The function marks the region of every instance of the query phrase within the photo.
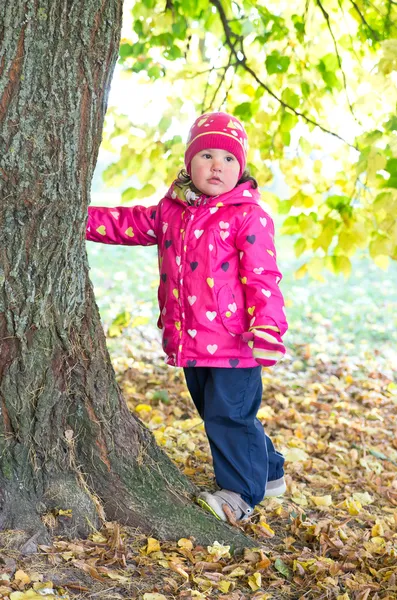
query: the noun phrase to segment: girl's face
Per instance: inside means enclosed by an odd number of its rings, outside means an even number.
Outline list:
[[[236,185],[239,178],[240,166],[238,161],[234,155],[222,149],[205,149],[196,154],[191,161],[191,178],[194,185],[198,189],[204,194],[210,196],[216,196],[231,191]]]

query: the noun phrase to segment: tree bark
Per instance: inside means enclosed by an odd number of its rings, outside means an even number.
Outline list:
[[[85,223],[91,182],[99,147],[109,87],[118,52],[123,0],[6,0],[0,7],[0,461],[0,529],[20,528],[39,539],[48,538],[49,514],[57,515],[55,532],[71,536],[84,536],[103,519],[114,519],[165,539],[193,535],[201,544],[221,540],[241,547],[253,543],[238,531],[216,521],[191,502],[196,490],[157,446],[148,430],[128,411],[115,380],[89,278],[85,242]],[[59,510],[71,510],[72,517],[59,515]]]

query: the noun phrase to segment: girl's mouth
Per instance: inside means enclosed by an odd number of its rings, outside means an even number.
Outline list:
[[[221,183],[221,179],[217,177],[212,177],[207,181],[210,183]]]

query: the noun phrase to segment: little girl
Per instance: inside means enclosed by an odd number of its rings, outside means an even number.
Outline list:
[[[261,365],[268,367],[274,365],[286,353],[281,337],[287,329],[283,298],[279,288],[281,276],[276,263],[273,221],[259,204],[258,184],[246,169],[247,135],[241,123],[231,115],[218,112],[201,115],[194,123],[190,131],[185,154],[185,166],[159,204],[148,208],[140,206],[109,208],[89,207],[87,240],[109,244],[142,245],[157,244],[160,277],[158,293],[160,313],[158,325],[162,332],[162,342],[168,365],[183,367],[188,388],[199,413],[203,420],[211,449],[218,491],[201,493],[197,502],[223,521],[232,515],[236,520],[247,518],[264,496],[279,496],[285,492],[283,456],[277,452],[256,416],[262,397]]]

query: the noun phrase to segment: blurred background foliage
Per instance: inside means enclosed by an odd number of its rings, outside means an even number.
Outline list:
[[[109,205],[141,203],[148,205],[157,203],[183,164],[184,145],[189,127],[198,113],[220,109],[235,113],[244,123],[250,139],[249,164],[276,221],[278,255],[290,324],[287,345],[297,351],[299,360],[338,361],[341,355],[358,364],[362,358],[379,366],[380,356],[396,361],[397,323],[397,264],[390,259],[397,259],[397,3],[386,0],[342,0],[250,1],[126,0],[119,64],[113,82],[100,157],[93,185],[93,203]],[[136,356],[139,345],[146,354],[159,352],[156,321],[158,280],[156,248],[113,247],[88,244],[91,272],[111,351],[124,356]]]
[[[291,3],[281,1],[181,0],[126,1],[125,22],[120,50],[121,77],[133,79],[137,97],[144,88],[150,90],[144,118],[134,118],[133,111],[126,114],[113,106],[108,111],[103,148],[117,153],[103,174],[107,183],[122,190],[121,201],[126,202],[152,198],[155,203],[183,165],[184,140],[189,126],[196,114],[214,110],[225,110],[239,117],[247,129],[250,145],[248,160],[250,169],[263,189],[263,200],[282,216],[281,233],[294,236],[294,253],[301,258],[296,273],[296,277],[310,276],[321,280],[325,270],[350,276],[352,269],[352,255],[366,251],[379,268],[386,269],[390,259],[397,258],[397,2],[390,0],[297,0]]]

